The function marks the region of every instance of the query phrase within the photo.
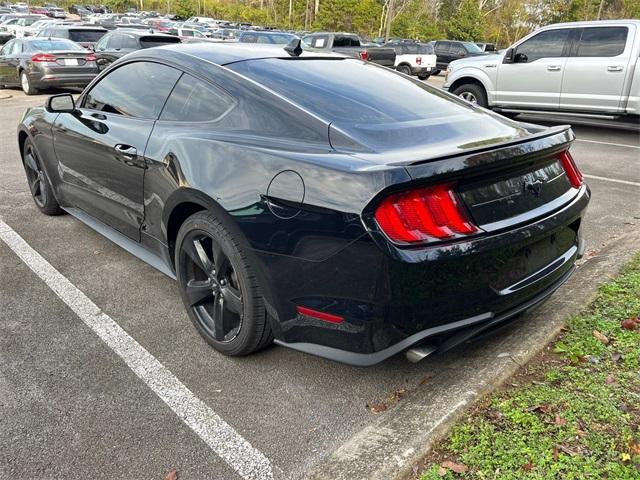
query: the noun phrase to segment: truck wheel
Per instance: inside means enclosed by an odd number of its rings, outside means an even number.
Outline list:
[[[411,68],[407,65],[401,65],[397,67],[397,71],[406,75],[411,76]]]
[[[425,81],[423,80],[427,80],[430,76],[429,74],[420,74],[422,75],[418,75],[418,77],[419,79]]]
[[[467,83],[469,84],[464,84],[456,88],[453,92],[456,95],[462,98],[470,103],[478,105],[486,108],[488,105],[486,94],[484,90],[481,86],[471,83]]]
[[[434,75],[439,75],[441,72],[441,70],[436,70],[431,74]]]

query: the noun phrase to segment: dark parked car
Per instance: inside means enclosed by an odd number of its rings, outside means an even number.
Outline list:
[[[437,70],[434,74],[438,74],[441,70],[446,70],[450,62],[463,58],[481,55],[487,55],[488,53],[482,50],[477,44],[470,42],[447,40],[441,40],[432,42],[437,59],[437,62],[436,66]]]
[[[492,53],[496,52],[496,48],[495,44],[491,43],[476,43],[476,44],[481,50],[485,52]]]
[[[0,86],[20,86],[27,95],[36,94],[38,90],[53,87],[84,87],[97,75],[98,70],[94,53],[81,47],[72,41],[61,39],[50,39],[33,37],[14,39],[5,44],[0,51]]]
[[[275,47],[239,44],[184,44],[134,52],[105,71],[75,100],[67,94],[50,97],[45,107],[27,109],[19,126],[18,140],[29,185],[38,209],[48,215],[68,212],[176,280],[189,316],[203,337],[219,351],[229,355],[246,355],[271,343],[357,365],[370,365],[408,349],[413,357],[447,349],[537,305],[567,280],[584,249],[579,230],[590,194],[568,151],[574,136],[569,126],[548,128],[514,122],[392,70],[342,56]]]
[[[181,39],[178,37],[161,33],[151,33],[147,30],[135,30],[119,30],[113,31],[104,36],[96,45],[95,50],[99,69],[104,69],[117,59],[133,51],[170,44],[181,43]]]
[[[106,28],[95,26],[64,25],[57,24],[55,25],[48,26],[39,31],[37,35],[39,37],[54,38],[61,38],[68,39],[79,44],[85,48],[93,49],[95,45],[107,32]]]
[[[238,36],[238,42],[245,43],[274,44],[283,45],[287,44],[293,39],[297,38],[294,34],[283,32],[261,31],[254,31],[249,30],[245,31],[241,31]]]

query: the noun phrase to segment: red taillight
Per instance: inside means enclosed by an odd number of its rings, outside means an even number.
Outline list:
[[[421,65],[422,61],[422,59],[419,55],[417,58],[416,56],[416,63],[417,65]]]
[[[366,51],[361,51],[360,53],[359,51],[359,56],[362,61],[367,61],[368,59],[368,52]]]
[[[54,62],[56,61],[56,57],[54,55],[45,53],[39,53],[32,56],[31,59],[32,62]]]
[[[568,151],[563,151],[559,156],[560,161],[572,186],[575,188],[579,188],[583,183],[583,176],[576,165],[573,159]]]
[[[377,223],[390,239],[397,242],[408,243],[422,242],[432,240],[440,240],[476,233],[479,229],[470,222],[450,184],[444,184],[391,195],[382,201],[375,213]]]
[[[344,318],[340,316],[335,315],[322,312],[305,307],[297,306],[296,309],[298,313],[305,316],[314,318],[329,322],[338,324],[344,322]]]
[[[86,56],[86,61],[89,62],[96,61],[96,55],[92,53]]]

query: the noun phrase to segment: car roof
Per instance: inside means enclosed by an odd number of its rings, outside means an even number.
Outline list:
[[[172,44],[150,49],[145,49],[128,55],[127,58],[144,57],[151,57],[161,59],[165,58],[168,50],[175,52],[176,56],[184,60],[195,57],[214,64],[223,65],[240,61],[270,58],[293,58],[284,50],[283,46],[265,44],[239,43],[184,43],[180,44]],[[303,51],[299,57],[304,58],[346,58],[339,54]]]
[[[65,24],[52,24],[57,28],[55,29],[59,29],[64,30],[64,29],[83,30],[92,30],[107,31],[106,29],[98,25],[94,26],[81,25]]]

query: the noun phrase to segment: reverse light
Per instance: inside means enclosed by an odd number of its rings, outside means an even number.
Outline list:
[[[579,170],[568,150],[566,150],[559,154],[559,159],[563,167],[572,187],[577,188],[581,187],[583,183],[583,176]]]
[[[32,62],[45,62],[49,63],[52,62],[56,62],[56,58],[54,55],[45,53],[39,53],[32,56],[31,59]]]
[[[332,323],[338,324],[344,322],[344,317],[331,314],[311,309],[311,308],[301,306],[297,306],[296,309],[298,314]]]
[[[443,184],[394,194],[384,199],[375,211],[375,218],[382,231],[393,241],[403,243],[413,243],[454,238],[471,234],[477,232],[478,228],[471,223],[452,188],[453,184]]]

